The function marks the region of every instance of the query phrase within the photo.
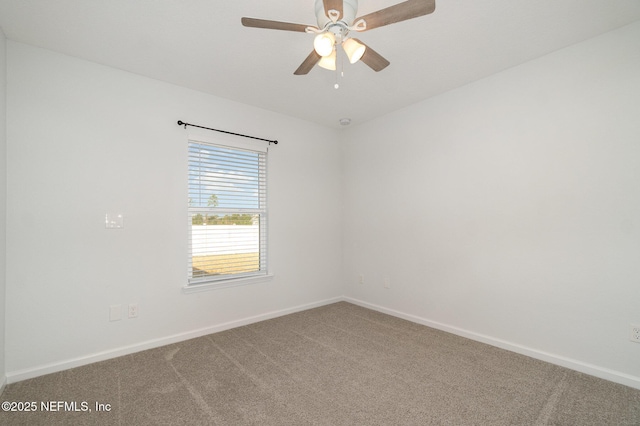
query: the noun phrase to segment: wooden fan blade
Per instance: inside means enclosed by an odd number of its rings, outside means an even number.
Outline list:
[[[286,31],[305,32],[306,28],[311,27],[308,25],[298,24],[285,22],[243,17],[241,20],[243,26],[250,27],[268,29],[282,30]]]
[[[360,40],[354,38],[354,40],[366,46],[365,52],[360,60],[372,69],[377,72],[381,71],[391,63],[383,57]]]
[[[435,9],[435,0],[409,0],[369,14],[356,19],[354,23],[361,19],[366,22],[366,27],[365,31],[402,21],[433,13]]]
[[[304,75],[308,74],[313,67],[318,63],[321,57],[314,49],[309,56],[308,56],[294,73],[294,75]]]
[[[340,13],[338,19],[341,19],[343,15],[343,0],[323,0],[325,13],[326,16],[329,17],[329,10],[336,10]]]

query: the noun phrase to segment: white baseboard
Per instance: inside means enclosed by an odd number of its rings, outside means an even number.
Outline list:
[[[343,300],[360,306],[420,324],[497,347],[567,368],[593,376],[634,388],[640,389],[640,377],[635,376],[601,367],[580,361],[537,350],[485,335],[458,328],[420,317],[373,304],[349,297],[344,297]]]
[[[0,392],[8,384],[93,363],[199,337],[290,314],[334,303],[344,301],[383,313],[484,343],[597,377],[634,388],[640,389],[640,377],[635,376],[568,358],[537,350],[485,335],[462,329],[413,315],[380,306],[346,296],[328,299],[281,310],[266,313],[161,338],[151,340],[131,345],[32,368],[7,373],[0,384]]]
[[[102,361],[109,359],[191,339],[214,333],[223,331],[282,316],[338,302],[345,300],[341,296],[281,310],[268,312],[258,315],[190,331],[147,341],[136,344],[118,348],[58,362],[22,370],[7,373],[4,383],[9,384],[36,377]]]

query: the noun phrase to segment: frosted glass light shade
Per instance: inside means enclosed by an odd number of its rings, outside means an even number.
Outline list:
[[[330,32],[326,32],[319,34],[315,37],[314,42],[314,48],[317,53],[321,56],[326,56],[330,55],[333,51],[334,46],[335,42],[335,35]]]
[[[325,56],[322,57],[318,63],[318,66],[330,70],[336,70],[336,52],[334,49],[329,55]]]
[[[366,46],[360,43],[355,40],[350,38],[345,41],[342,45],[344,50],[348,57],[351,64],[353,64],[360,60],[366,50]]]

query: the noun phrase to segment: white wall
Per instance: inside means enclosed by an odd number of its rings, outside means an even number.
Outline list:
[[[640,48],[640,22],[469,85],[349,130],[345,135],[345,215],[344,254],[346,292],[349,297],[456,332],[569,365],[640,387],[640,344],[629,342],[630,323],[640,324]],[[392,288],[383,288],[383,276],[388,275]],[[365,285],[358,284],[358,274],[364,274]]]
[[[195,333],[316,304],[342,295],[339,265],[341,261],[341,154],[334,130],[40,49],[8,41],[8,151],[7,305],[6,364],[10,382],[140,347],[142,343],[158,344]],[[192,294],[182,294],[187,272],[187,241],[186,144],[188,131],[175,124],[179,120],[279,140],[269,151],[270,261],[275,277],[271,282]],[[139,302],[140,318],[109,322],[109,305]],[[104,217],[107,212],[124,214],[124,230],[105,230]],[[208,137],[219,134],[203,131]]]
[[[6,278],[6,257],[5,253],[6,231],[6,186],[7,182],[6,165],[6,148],[7,144],[6,139],[6,40],[1,27],[0,30],[0,388],[5,384],[5,300]]]
[[[340,133],[344,146],[335,142],[337,132],[287,117],[14,42],[7,42],[7,184],[7,227],[5,372],[13,381],[183,337],[319,303],[341,295],[476,338],[575,366],[588,366],[640,385],[640,345],[628,341],[629,323],[639,323],[640,269],[640,109],[640,22]],[[270,151],[271,266],[277,277],[268,283],[193,294],[180,292],[186,276],[186,131],[175,124],[178,119],[280,140]],[[108,305],[140,303],[140,318],[108,322]],[[124,230],[104,230],[105,212],[125,213]],[[383,276],[390,278],[391,289],[383,288]],[[357,283],[360,272],[365,276],[364,286]]]

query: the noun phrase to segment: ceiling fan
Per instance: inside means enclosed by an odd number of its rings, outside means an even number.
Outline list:
[[[358,0],[315,0],[315,9],[317,20],[317,26],[253,18],[243,17],[241,21],[244,26],[316,34],[314,42],[314,49],[293,74],[298,75],[306,75],[317,64],[325,69],[336,70],[336,47],[341,44],[351,64],[360,60],[377,72],[387,67],[391,63],[359,39],[348,36],[351,31],[362,32],[395,23],[432,13],[435,9],[435,0],[408,0],[363,16],[357,17]]]

